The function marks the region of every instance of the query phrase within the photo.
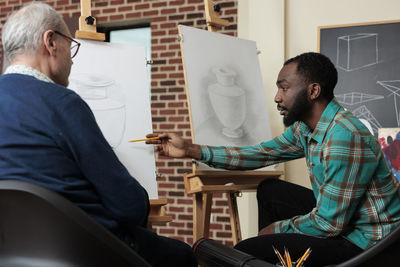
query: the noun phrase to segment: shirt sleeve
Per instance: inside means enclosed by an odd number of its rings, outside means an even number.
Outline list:
[[[63,146],[67,152],[71,154],[72,160],[76,163],[86,179],[93,185],[105,208],[114,219],[120,223],[130,225],[141,225],[146,222],[149,209],[149,202],[147,193],[135,178],[131,176],[127,170],[119,160],[110,146],[104,137],[95,120],[95,118],[90,108],[79,96],[74,93],[70,93],[65,95],[61,100],[57,102],[57,113],[54,119],[60,130],[59,135],[57,139],[62,140]]]
[[[304,149],[302,145],[297,125],[289,128],[281,135],[269,141],[260,143],[259,145],[241,147],[229,146],[211,146],[201,145],[201,161],[212,167],[233,170],[250,170],[259,168],[298,158],[304,157]]]
[[[335,133],[334,135],[330,136],[326,146],[323,151],[322,166],[324,170],[324,181],[315,181],[320,183],[316,206],[310,213],[274,223],[274,233],[297,233],[321,237],[330,237],[339,235],[346,230],[346,228],[361,199],[363,198],[377,166],[376,154],[368,143],[363,141],[363,137],[358,134],[343,130]]]

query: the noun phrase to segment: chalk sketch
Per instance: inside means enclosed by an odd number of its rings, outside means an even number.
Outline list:
[[[352,105],[364,103],[371,101],[382,99],[384,98],[384,96],[378,95],[367,94],[358,92],[350,92],[352,93],[348,93],[335,95],[339,103],[343,104]]]
[[[236,85],[235,84],[236,73],[232,70],[221,68],[214,68],[213,71],[217,78],[217,82],[209,85],[208,90],[212,106],[219,120],[223,126],[222,132],[225,136],[233,138],[239,138],[243,136],[243,131],[241,127],[246,118],[246,95],[244,90]]]
[[[400,108],[397,103],[399,103],[400,85],[399,81],[400,65],[400,35],[398,34],[400,30],[400,20],[395,21],[386,21],[328,26],[319,27],[319,42],[320,52],[330,58],[336,65],[338,72],[338,82],[334,92],[336,97],[343,106],[354,114],[365,116],[359,119],[369,120],[372,126],[375,135],[377,138],[377,128],[380,126],[387,128],[400,126]]]
[[[378,34],[374,33],[359,33],[357,34],[341,36],[337,38],[337,66],[342,69],[346,71],[352,71],[370,66],[378,63]]]
[[[88,104],[92,110],[102,132],[119,159],[133,177],[137,179],[147,191],[151,199],[158,198],[154,151],[153,147],[144,144],[144,142],[129,143],[128,140],[143,138],[147,133],[152,132],[152,124],[150,103],[151,99],[146,66],[146,53],[144,47],[122,44],[80,40],[81,44],[79,54],[74,59],[71,71],[69,88],[76,91]]]
[[[376,134],[378,133],[378,129],[382,127],[382,126],[379,122],[365,105],[363,105],[357,108],[352,111],[353,115],[354,115],[359,118],[368,121],[373,130],[374,134]]]
[[[126,112],[124,100],[125,99],[120,86],[116,86],[115,80],[108,78],[106,73],[99,73],[95,74],[85,73],[79,73],[71,75],[69,87],[74,89],[87,103],[94,113],[96,120],[106,139],[113,149],[117,148],[120,144],[125,131],[126,120]],[[118,94],[123,96],[118,98],[112,96],[118,95]]]
[[[399,109],[397,101],[397,98],[400,97],[400,80],[392,80],[388,81],[377,81],[377,83],[392,93],[388,95],[391,96],[393,96],[394,101],[394,105],[396,114],[397,126],[400,126]]]
[[[201,144],[214,145],[228,145],[240,146],[255,145],[271,139],[270,128],[266,102],[266,98],[257,54],[257,50],[255,42],[213,32],[202,30],[187,26],[179,25],[179,31],[181,35],[181,46],[185,70],[187,86],[187,94],[190,106],[191,122],[194,142]],[[200,164],[198,169],[210,169],[203,164]],[[275,88],[268,88],[268,90],[275,90]]]

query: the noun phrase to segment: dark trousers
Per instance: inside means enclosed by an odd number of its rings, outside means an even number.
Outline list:
[[[155,233],[145,228],[138,226],[134,227],[130,227],[129,231],[125,230],[121,230],[115,234],[123,241],[133,249],[148,262],[151,266],[158,267],[176,267],[178,266],[197,267],[197,260],[190,246],[182,241],[158,235]]]
[[[310,246],[312,251],[304,266],[322,266],[340,263],[355,256],[363,251],[363,250],[349,241],[341,237],[321,238],[299,234],[273,234],[258,236],[242,241],[235,246],[236,249],[243,251],[265,261],[272,263],[277,263],[278,259],[271,246],[275,246],[282,254],[285,246],[288,249],[293,261],[296,261]],[[292,218],[297,215],[303,215],[309,212],[315,207],[316,203],[312,190],[287,182],[275,179],[267,179],[260,184],[257,191],[257,197],[259,212],[259,230],[276,221]]]

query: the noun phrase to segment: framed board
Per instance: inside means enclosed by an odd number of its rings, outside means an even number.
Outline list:
[[[380,128],[378,132],[378,140],[385,158],[392,169],[392,172],[399,181],[400,179],[400,128]]]
[[[184,66],[186,85],[186,91],[189,102],[190,118],[193,141],[200,144],[229,146],[230,145],[239,146],[254,145],[271,138],[265,93],[260,70],[255,42],[217,33],[179,25],[179,31],[181,38],[181,48]],[[199,169],[210,169],[203,164],[200,164]]]
[[[338,71],[339,79],[335,91],[335,96],[342,105],[365,123],[377,137],[379,128],[400,127],[400,21],[377,22],[330,26],[323,26],[318,28],[318,48],[321,53],[329,57],[335,65]]]
[[[158,199],[154,152],[153,147],[146,145],[142,142],[128,143],[129,140],[143,137],[148,133],[152,132],[152,123],[150,105],[150,92],[146,67],[146,56],[144,47],[140,47],[129,45],[107,43],[95,41],[80,40],[81,44],[79,54],[74,60],[71,71],[69,88],[77,92],[88,104],[95,116],[96,120],[106,139],[113,149],[119,159],[128,170],[132,176],[136,178],[147,191],[151,199]]]

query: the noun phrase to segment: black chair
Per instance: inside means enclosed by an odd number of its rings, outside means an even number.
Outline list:
[[[34,184],[13,180],[0,180],[0,265],[9,267],[58,266],[66,267],[75,266],[116,266],[120,267],[131,266],[151,266],[145,261],[139,255],[100,224],[71,202],[56,193]]]
[[[381,240],[375,245],[371,247],[355,257],[337,265],[334,267],[354,267],[358,266],[362,267],[391,266],[399,266],[400,246],[400,226],[395,229],[387,236]]]

